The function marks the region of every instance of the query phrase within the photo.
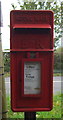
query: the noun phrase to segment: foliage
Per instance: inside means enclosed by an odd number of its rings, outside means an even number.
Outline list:
[[[58,53],[62,53],[63,51],[63,47],[60,47],[56,49],[57,54]]]
[[[63,48],[57,48],[55,52],[54,53],[54,70],[56,70],[57,73],[58,73],[62,70],[61,69],[63,70]],[[10,70],[10,53],[9,52],[5,52],[3,53],[4,57],[4,70],[5,72],[9,72]],[[54,71],[54,72],[55,72],[55,71]],[[56,75],[57,75],[57,74],[56,74]]]
[[[4,78],[10,77],[10,71],[6,72],[4,74]]]
[[[63,96],[63,93],[62,95],[60,94],[56,95],[55,94],[53,101],[53,109],[49,112],[37,112],[36,115],[37,118],[59,118],[60,120],[61,116],[61,112],[63,109],[63,107],[61,107],[61,101],[63,104],[63,99],[60,98]],[[24,113],[22,112],[12,112],[11,108],[10,107],[10,97],[7,97],[7,103],[8,113],[8,117],[11,118],[24,118]],[[62,111],[62,115],[63,117],[63,113]]]
[[[27,1],[25,2],[26,1],[20,2],[20,0],[17,0],[18,5],[21,10],[50,10],[54,11],[54,27],[55,35],[54,42],[54,46],[55,48],[58,44],[59,43],[59,39],[60,39],[62,35],[62,31],[61,30],[62,26],[61,15],[63,15],[62,12],[63,14],[63,1],[60,5],[57,0],[57,3],[56,1],[48,2],[44,1],[46,2],[41,2],[38,0],[34,0],[34,2],[30,2],[29,0],[25,0]],[[12,6],[12,8],[15,9],[17,9],[17,5],[16,7],[13,3]]]
[[[59,70],[61,70],[59,71],[63,70],[63,48],[57,48],[57,49],[54,53],[54,69]]]
[[[61,70],[61,57],[59,53],[55,52],[54,55],[54,68],[57,69]]]
[[[3,52],[4,64],[4,72],[9,72],[10,70],[10,56],[9,52]]]

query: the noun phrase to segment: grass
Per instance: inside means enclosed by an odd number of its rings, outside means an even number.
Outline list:
[[[4,75],[4,77],[9,77],[10,76],[10,72],[5,72]]]
[[[13,112],[11,109],[10,101],[10,97],[8,95],[7,100],[7,104],[8,114],[7,112],[8,116],[7,114],[8,118],[23,118],[24,116],[24,112]]]
[[[61,97],[63,97],[63,93],[62,95],[60,94],[59,94],[54,96],[53,105],[53,109],[49,112],[36,112],[36,117],[39,118],[61,118],[63,115],[63,106],[61,108],[61,101],[63,105],[63,98],[62,100]],[[24,118],[24,112],[12,112],[11,108],[10,107],[10,97],[7,97],[7,107],[8,111],[7,115],[8,113],[8,118]],[[62,112],[61,113],[61,111],[62,111]],[[62,115],[62,116],[61,117],[61,115]]]
[[[50,112],[36,112],[36,116],[37,118],[61,118],[61,113],[62,113],[62,117],[63,117],[63,112],[60,111],[63,111],[63,106],[61,107],[61,101],[62,101],[62,105],[63,105],[63,100],[61,99],[61,96],[63,97],[63,94],[61,95],[61,94],[58,94],[54,96],[54,100],[53,100],[53,110],[50,111]],[[9,96],[7,96],[7,109],[8,109],[8,118],[24,118],[24,112],[12,112],[11,107],[10,107],[10,97]],[[61,76],[61,73],[54,73],[54,76]],[[5,73],[5,77],[9,77],[10,76],[10,73]],[[62,110],[61,109],[62,109]],[[50,119],[49,120],[50,120]]]
[[[53,76],[63,76],[63,73],[54,73]],[[4,77],[9,77],[10,76],[10,72],[5,72]]]
[[[38,118],[61,118],[61,95],[56,95],[54,96],[53,109],[49,112],[37,112],[38,116]]]
[[[63,73],[54,73],[53,76],[63,76]]]

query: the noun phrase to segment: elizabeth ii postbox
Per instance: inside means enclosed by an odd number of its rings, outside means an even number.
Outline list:
[[[13,111],[48,111],[52,109],[53,103],[53,12],[49,10],[12,10],[10,14],[10,50],[11,68],[11,106]]]

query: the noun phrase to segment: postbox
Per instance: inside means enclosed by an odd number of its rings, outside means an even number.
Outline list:
[[[11,71],[11,104],[12,110],[17,112],[26,111],[49,111],[52,109],[53,103],[53,12],[49,10],[12,10],[10,14],[10,47]]]

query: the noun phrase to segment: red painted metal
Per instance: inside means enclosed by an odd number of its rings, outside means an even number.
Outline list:
[[[53,50],[54,52],[53,47],[53,12],[49,10],[13,10],[10,15],[10,49],[11,67],[11,102],[11,106],[13,111],[19,111],[17,112],[25,111],[29,112],[36,111],[49,111],[52,109],[53,105]],[[26,61],[33,62],[40,62],[41,66],[41,83],[40,94],[24,95],[24,91],[23,93],[24,87],[24,64]],[[33,52],[33,56],[32,54]]]
[[[18,25],[14,25],[13,28],[13,29],[26,28],[37,28],[42,29],[40,28],[47,29],[51,29],[51,26],[48,24],[20,24],[22,25],[16,24]]]

